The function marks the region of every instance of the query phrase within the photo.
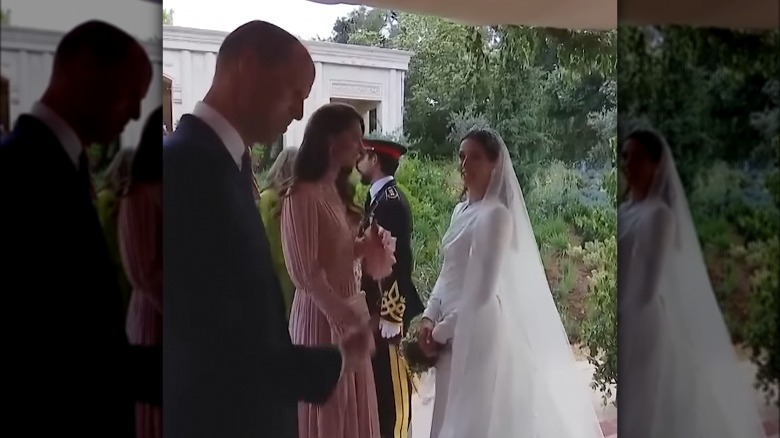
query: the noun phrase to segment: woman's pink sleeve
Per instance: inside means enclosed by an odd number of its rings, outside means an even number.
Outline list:
[[[308,187],[302,187],[284,199],[281,215],[283,252],[288,271],[298,293],[307,293],[329,320],[335,318],[339,320],[349,319],[348,314],[350,309],[345,300],[335,293],[327,278],[320,259],[319,210],[318,206],[321,201],[312,188]]]

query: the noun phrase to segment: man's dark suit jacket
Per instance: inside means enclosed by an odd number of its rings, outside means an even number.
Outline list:
[[[34,116],[23,115],[0,147],[0,285],[3,299],[3,358],[6,381],[4,388],[6,426],[24,436],[132,437],[134,426],[134,404],[136,400],[160,402],[162,369],[160,348],[131,347],[127,340],[119,284],[92,201],[87,172],[79,172],[52,131]]]
[[[391,275],[379,282],[367,275],[362,276],[362,287],[366,294],[370,303],[369,308],[372,314],[390,321],[403,324],[403,333],[406,333],[412,320],[423,312],[425,307],[420,298],[412,279],[414,263],[412,247],[413,219],[411,206],[394,179],[385,184],[379,191],[375,199],[371,200],[370,191],[366,196],[364,207],[366,216],[362,224],[367,225],[368,216],[372,216],[378,225],[387,230],[396,238],[395,264]],[[387,343],[385,339],[377,336],[377,348]],[[381,308],[383,299],[387,300],[388,308],[386,312]],[[395,285],[397,290],[398,296],[390,296]],[[401,340],[400,336],[391,340],[396,344]],[[399,299],[403,299],[403,306],[399,306]],[[382,290],[378,289],[381,282]]]
[[[251,171],[246,161],[241,171],[216,133],[203,121],[192,115],[185,115],[174,133],[166,137],[164,143],[164,316],[164,433],[167,438],[297,438],[297,401],[321,403],[327,400],[340,376],[341,357],[336,349],[321,349],[293,346],[289,335],[281,291],[272,266],[270,247],[252,194]]]

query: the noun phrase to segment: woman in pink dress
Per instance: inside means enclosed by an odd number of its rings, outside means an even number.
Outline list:
[[[312,346],[337,344],[342,335],[353,330],[364,330],[367,344],[373,345],[372,333],[366,328],[369,317],[364,297],[360,294],[355,275],[355,265],[369,247],[363,239],[357,238],[357,225],[362,211],[354,202],[354,191],[348,178],[362,149],[364,126],[362,116],[348,104],[330,103],[313,112],[307,125],[294,167],[294,182],[282,203],[282,239],[286,263],[296,290],[290,318],[290,330],[293,343]],[[303,403],[299,404],[299,438],[379,438],[379,420],[370,351],[366,351],[365,357],[349,373],[345,373],[328,402],[320,406]]]
[[[158,345],[162,343],[162,197],[161,189],[162,179],[162,147],[159,126],[162,121],[162,112],[161,108],[152,113],[145,126],[142,138],[135,155],[132,166],[130,185],[120,204],[119,219],[119,230],[120,250],[125,271],[132,286],[126,329],[130,343],[136,345]],[[162,438],[162,416],[160,407],[138,404],[136,408],[136,438]]]

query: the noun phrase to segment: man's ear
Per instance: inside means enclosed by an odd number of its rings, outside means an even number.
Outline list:
[[[243,78],[248,78],[252,67],[252,61],[251,57],[239,57],[235,62],[234,66],[235,70],[238,74],[238,77]]]

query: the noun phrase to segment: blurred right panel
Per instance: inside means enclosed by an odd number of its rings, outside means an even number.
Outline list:
[[[618,228],[619,436],[630,438],[758,438],[777,436],[779,352],[778,345],[778,236],[780,221],[778,202],[779,119],[780,33],[776,30],[747,31],[677,26],[620,26],[618,33],[618,89],[620,166]]]

